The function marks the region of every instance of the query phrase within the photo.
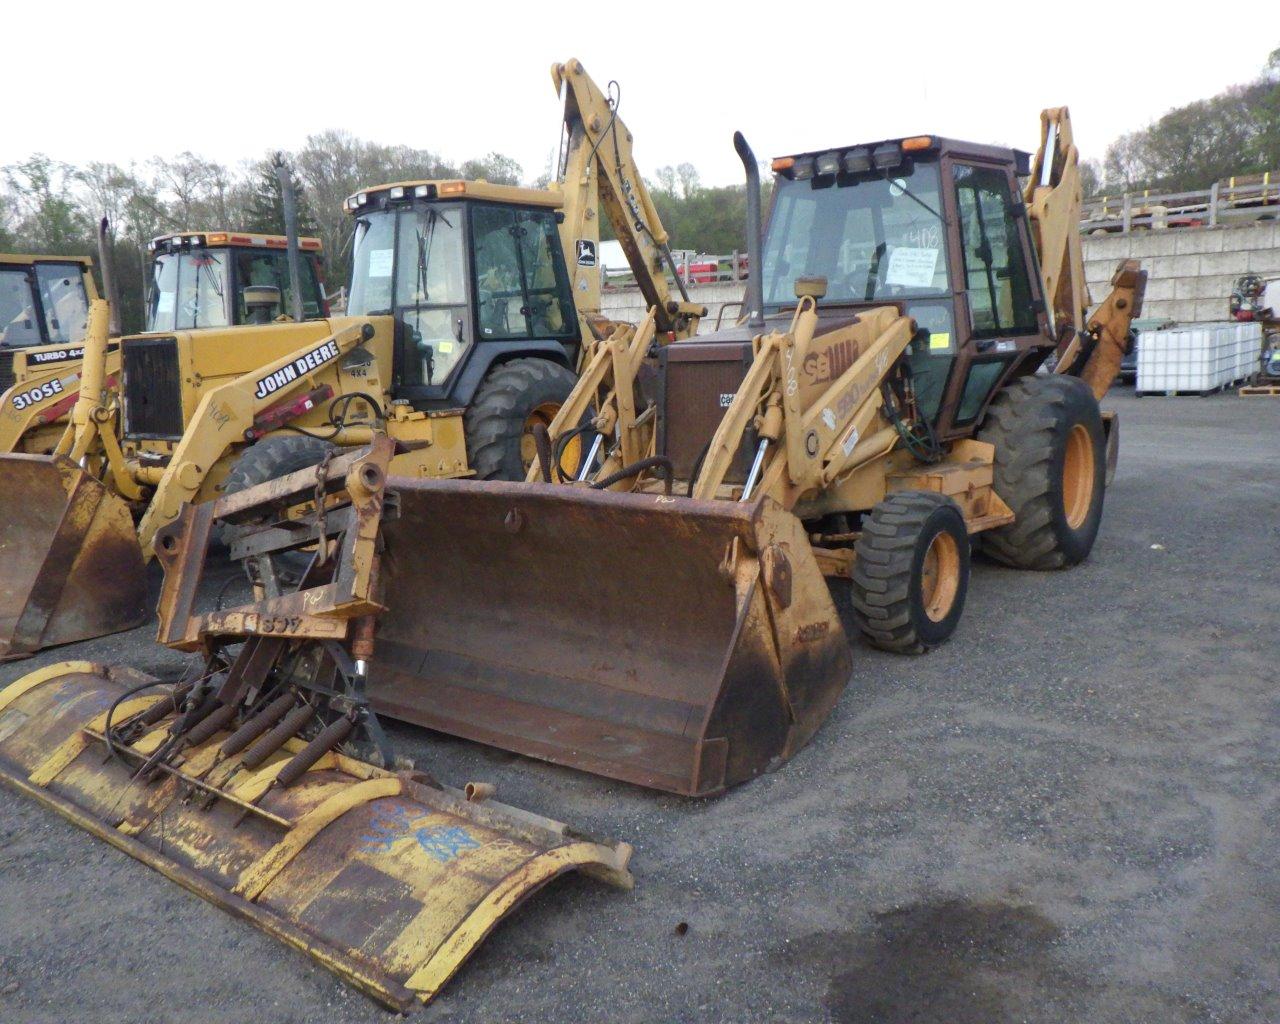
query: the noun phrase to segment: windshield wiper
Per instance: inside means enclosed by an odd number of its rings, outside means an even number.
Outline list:
[[[902,193],[906,195],[931,214],[940,221],[943,219],[940,213],[934,209],[927,203],[910,190],[906,183],[905,178],[893,179],[889,179],[886,173],[884,180],[889,181],[902,190]]]

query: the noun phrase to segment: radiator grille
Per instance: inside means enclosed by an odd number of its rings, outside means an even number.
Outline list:
[[[701,455],[720,423],[732,398],[738,390],[750,361],[751,346],[749,342],[742,345],[682,343],[663,350],[663,415],[660,421],[659,451],[672,461],[674,478],[689,481]],[[744,483],[750,463],[750,438],[744,438],[744,446],[724,479],[729,483]]]
[[[176,338],[132,339],[122,344],[122,360],[124,383],[125,432],[128,437],[141,439],[179,439],[183,433],[183,419],[181,403],[181,382]]]
[[[7,391],[15,382],[15,375],[13,369],[14,353],[10,351],[0,351],[0,393]]]

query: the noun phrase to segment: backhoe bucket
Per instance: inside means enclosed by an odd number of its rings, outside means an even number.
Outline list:
[[[149,614],[144,564],[129,508],[94,478],[66,458],[14,454],[0,457],[0,661],[29,656],[40,649],[132,629],[145,621]]]
[[[331,971],[394,1010],[405,1011],[432,998],[497,923],[549,880],[575,868],[619,887],[630,888],[629,845],[599,843],[550,820],[483,798],[486,788],[451,789],[417,773],[393,773],[328,750],[296,782],[286,781],[288,761],[304,749],[297,737],[251,768],[249,751],[227,754],[233,737],[212,717],[176,764],[142,782],[138,768],[156,762],[174,720],[175,692],[136,672],[87,662],[65,662],[33,672],[0,691],[0,779],[211,902],[310,955]],[[234,974],[235,964],[211,959],[207,969]]]
[[[387,611],[381,615],[369,694],[379,713],[470,739],[634,783],[687,795],[714,794],[782,762],[802,747],[832,709],[850,674],[852,652],[800,521],[767,498],[748,504],[533,484],[392,478],[387,485],[399,495],[399,516],[383,524],[382,584]]]

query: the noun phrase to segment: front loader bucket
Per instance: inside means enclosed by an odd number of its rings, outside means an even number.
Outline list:
[[[149,615],[144,565],[132,517],[126,504],[67,458],[26,455],[0,455],[0,661],[29,656],[40,649],[126,630],[140,625]]]
[[[173,720],[173,691],[136,672],[85,662],[65,662],[28,674],[0,692],[0,780],[164,874],[184,887],[295,947],[390,1008],[403,1011],[432,998],[497,923],[549,880],[574,868],[618,886],[630,889],[629,846],[592,841],[551,820],[471,796],[411,773],[391,773],[332,751],[325,754],[295,783],[273,786],[303,742],[296,738],[255,769],[237,763],[249,753],[218,757],[229,733],[206,729],[202,741],[185,749],[179,764],[147,782],[135,780],[137,770],[162,744]],[[131,728],[134,716],[142,725],[133,741],[106,746],[105,729]],[[210,964],[210,970],[234,972],[234,963]]]
[[[466,738],[634,783],[688,795],[716,793],[782,762],[802,747],[834,706],[850,674],[851,651],[801,522],[767,498],[750,504],[533,484],[391,478],[387,486],[399,495],[399,516],[383,523],[385,549],[381,565],[385,611],[380,620],[369,694],[378,712]]]

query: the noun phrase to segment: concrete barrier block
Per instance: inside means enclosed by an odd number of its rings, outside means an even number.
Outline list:
[[[1238,275],[1246,271],[1248,264],[1248,254],[1241,250],[1205,254],[1200,257],[1199,272],[1200,276],[1217,275]]]
[[[1252,251],[1247,254],[1247,268],[1249,272],[1268,274],[1280,272],[1280,246]]]
[[[1230,293],[1236,277],[1229,275],[1203,275],[1190,280],[1191,292],[1187,297],[1195,299],[1220,299],[1225,304]]]
[[[1145,302],[1172,300],[1178,297],[1175,293],[1176,279],[1166,278],[1157,278],[1149,276],[1146,287],[1145,296]]]
[[[1193,321],[1199,323],[1223,321],[1228,317],[1228,300],[1225,295],[1220,298],[1195,300]]]
[[[1194,228],[1174,229],[1172,233],[1175,240],[1175,254],[1212,253],[1222,252],[1224,247],[1223,233],[1220,229]]]
[[[1160,316],[1181,323],[1195,322],[1196,304],[1194,300],[1178,300],[1160,304],[1162,308],[1148,312],[1144,309],[1145,315]]]
[[[1194,254],[1157,258],[1153,260],[1150,272],[1154,276],[1172,277],[1176,278],[1197,276],[1200,272],[1201,256]]]

